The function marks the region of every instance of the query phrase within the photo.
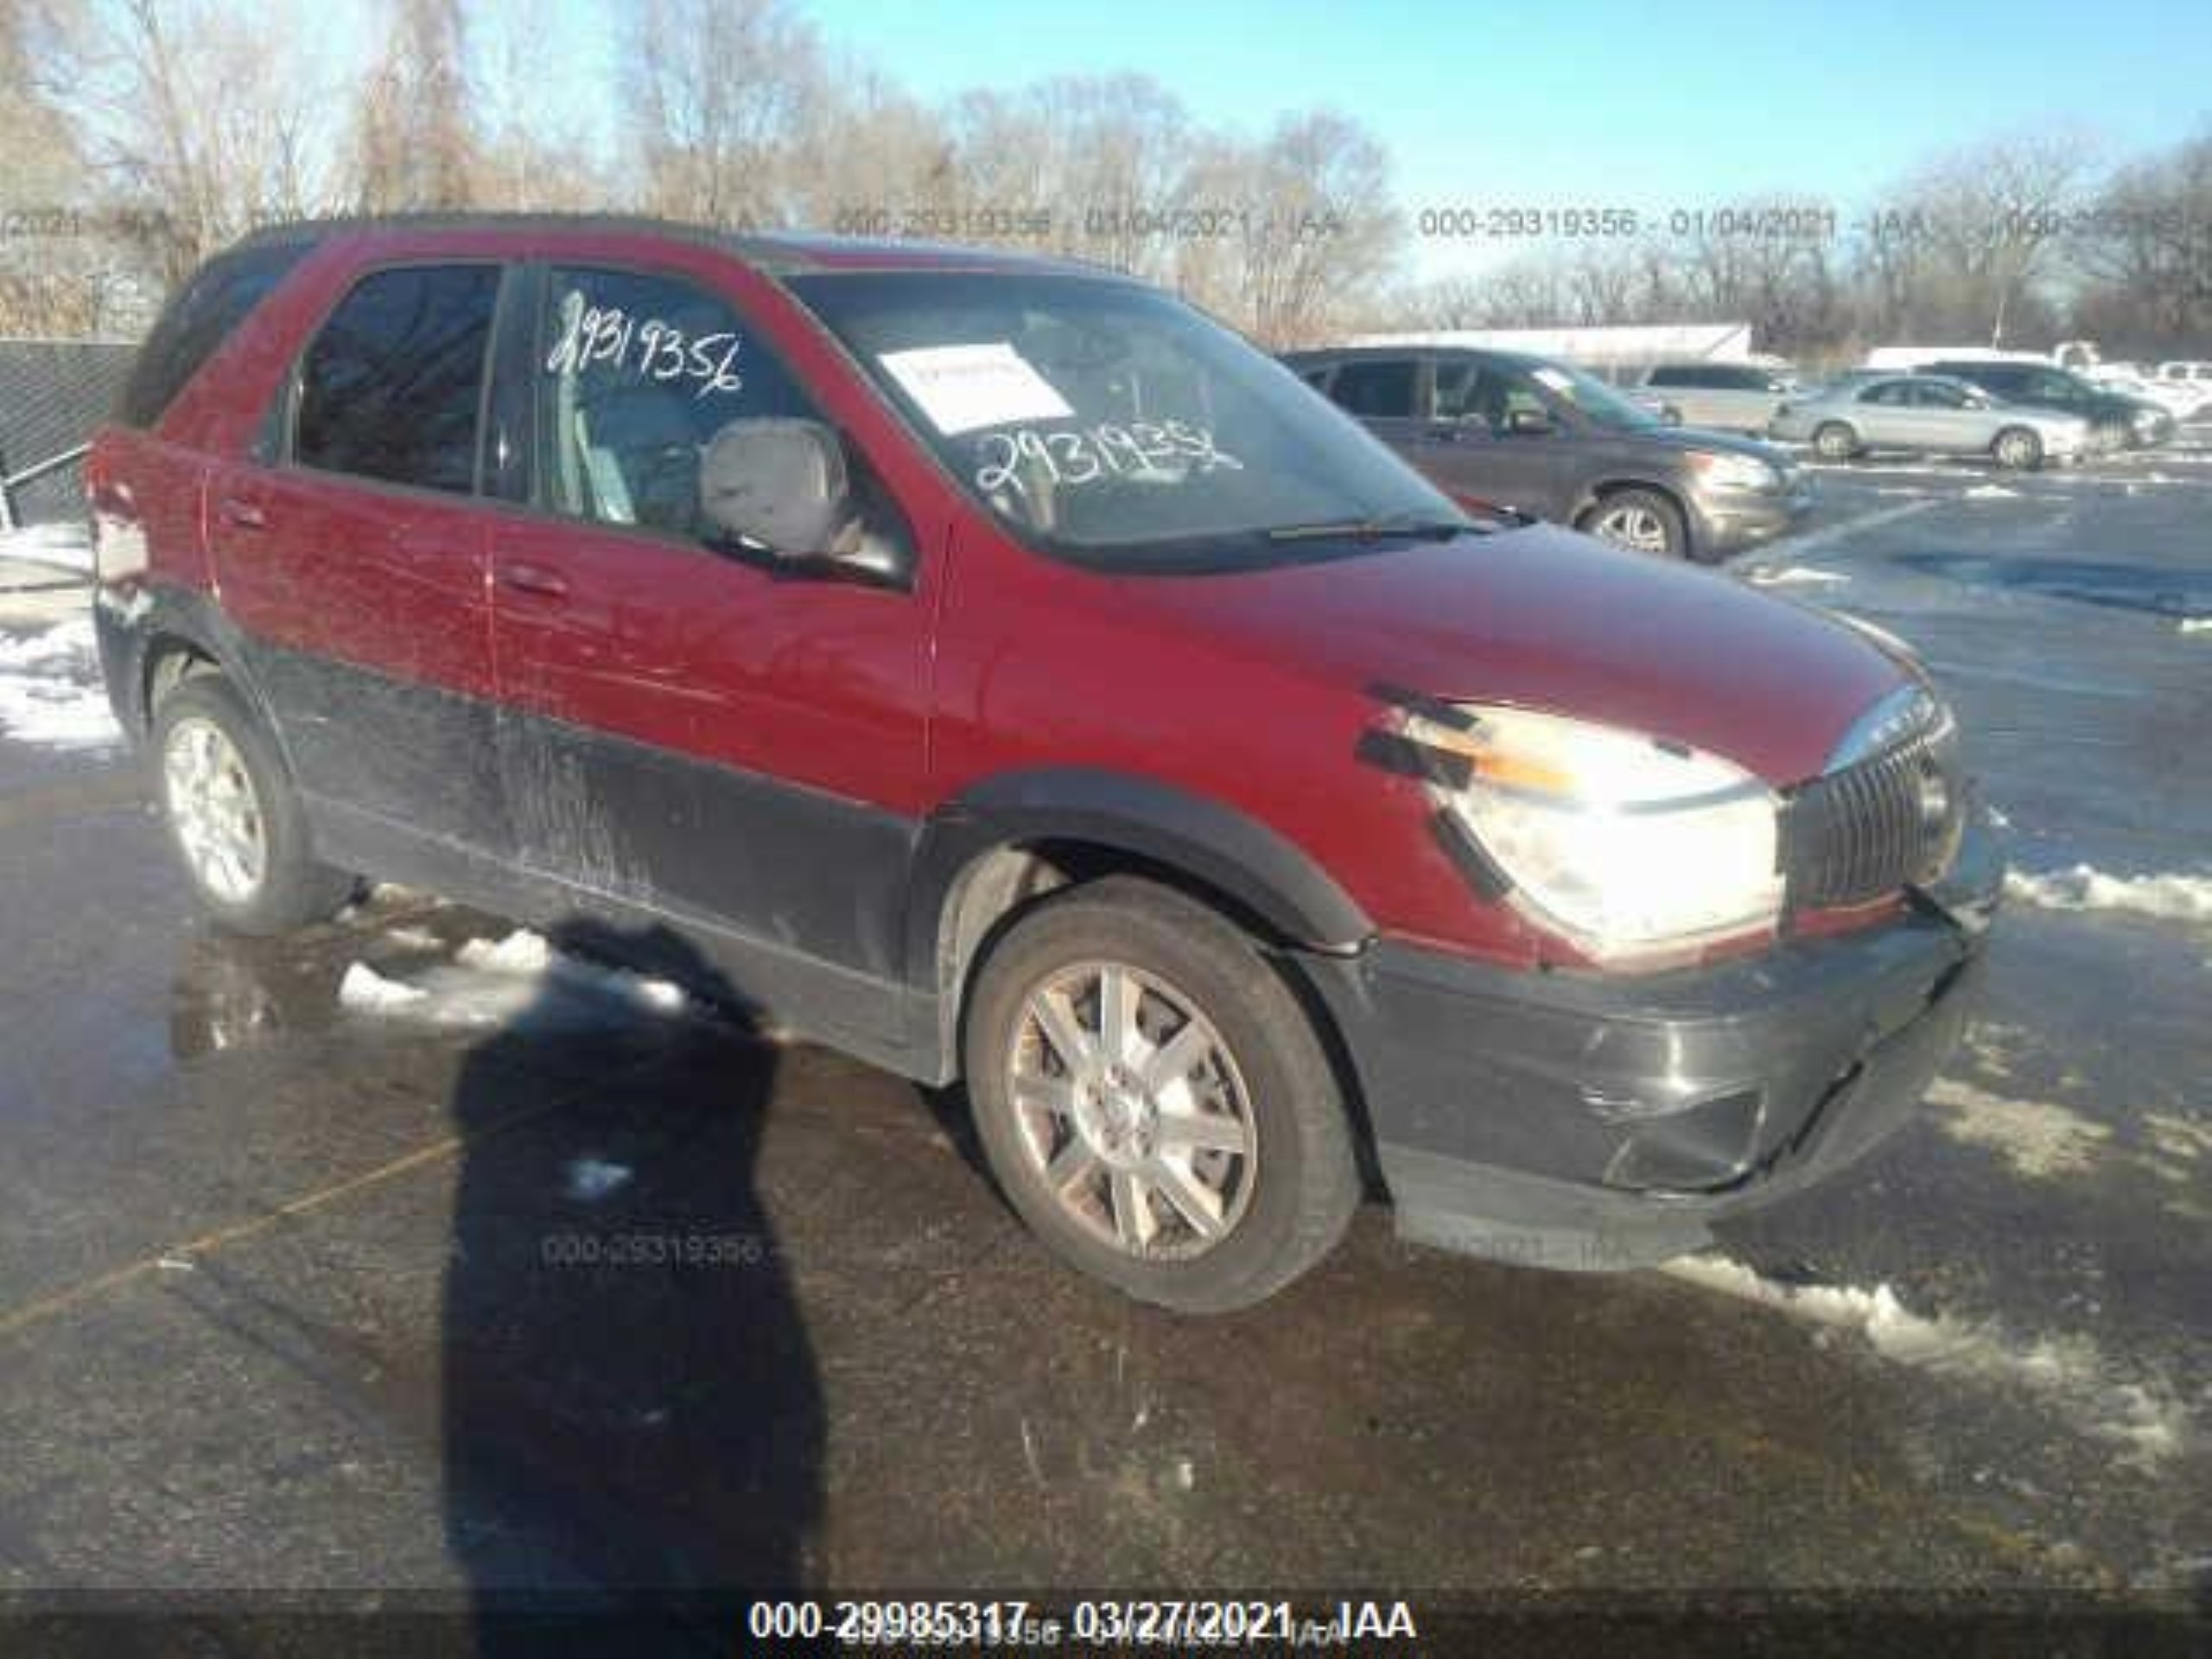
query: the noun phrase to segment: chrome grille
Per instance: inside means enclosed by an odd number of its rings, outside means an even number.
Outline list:
[[[1789,793],[1783,817],[1783,856],[1789,901],[1793,909],[1859,904],[1942,876],[1955,856],[1966,813],[1966,784],[1961,772],[1956,724],[1934,698],[1923,698],[1923,711],[1914,728],[1878,753],[1831,770]]]

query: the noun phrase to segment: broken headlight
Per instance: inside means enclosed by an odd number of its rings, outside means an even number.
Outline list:
[[[1599,961],[1681,954],[1702,941],[1772,926],[1783,908],[1784,882],[1777,863],[1778,801],[1772,789],[1738,766],[1713,754],[1610,726],[1516,708],[1464,706],[1456,724],[1433,712],[1411,715],[1406,734],[1424,748],[1452,758],[1454,764],[1431,771],[1444,806],[1507,886],[1507,899]]]

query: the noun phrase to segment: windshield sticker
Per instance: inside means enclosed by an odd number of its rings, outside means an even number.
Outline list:
[[[1172,419],[1160,423],[1101,423],[1084,429],[1046,432],[1030,429],[988,434],[977,441],[982,461],[975,475],[977,487],[988,494],[1007,489],[1027,496],[1025,471],[1030,467],[1052,484],[1077,486],[1104,480],[1126,479],[1173,483],[1218,469],[1243,470],[1243,462],[1217,448],[1211,429]]]
[[[602,308],[569,304],[563,335],[546,360],[546,371],[557,375],[574,374],[603,364],[612,371],[658,382],[697,381],[697,397],[741,391],[744,384],[736,364],[742,341],[734,331],[693,335],[660,319],[640,320],[615,307]]]
[[[987,426],[1071,418],[1074,412],[1049,382],[1007,342],[995,342],[917,348],[880,354],[880,359],[940,432],[950,436]]]

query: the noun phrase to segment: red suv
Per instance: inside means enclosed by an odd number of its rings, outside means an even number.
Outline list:
[[[571,919],[678,942],[715,990],[925,1084],[962,1080],[1006,1196],[1062,1256],[1141,1299],[1196,1311],[1256,1301],[1327,1252],[1372,1179],[1413,1237],[1549,1266],[1631,1266],[1695,1246],[1712,1217],[1815,1179],[1901,1121],[1955,1041],[1993,891],[1946,708],[1897,643],[1696,571],[1455,505],[1284,368],[1169,296],[1088,267],[912,245],[723,236],[632,220],[486,219],[325,223],[264,232],[208,264],[174,300],[90,461],[103,662],[200,899],[223,925],[272,932],[327,915],[369,872],[549,925]]]

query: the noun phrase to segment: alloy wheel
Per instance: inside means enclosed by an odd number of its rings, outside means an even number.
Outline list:
[[[165,802],[176,836],[194,874],[208,893],[228,905],[249,904],[259,889],[267,870],[267,832],[261,806],[242,756],[232,741],[213,721],[194,716],[180,721],[168,733],[162,757]]]
[[[1084,1230],[1125,1255],[1145,1260],[1187,1260],[1205,1254],[1228,1238],[1243,1218],[1254,1191],[1258,1147],[1250,1099],[1233,1056],[1217,1029],[1189,996],[1158,976],[1119,962],[1084,961],[1059,970],[1033,989],[1022,1003],[1007,1058],[1008,1090],[1022,1148],[1054,1200]]]
[[[1608,508],[1599,515],[1592,527],[1599,538],[1638,551],[1660,554],[1668,551],[1667,529],[1657,513],[1641,505],[1628,504]]]

